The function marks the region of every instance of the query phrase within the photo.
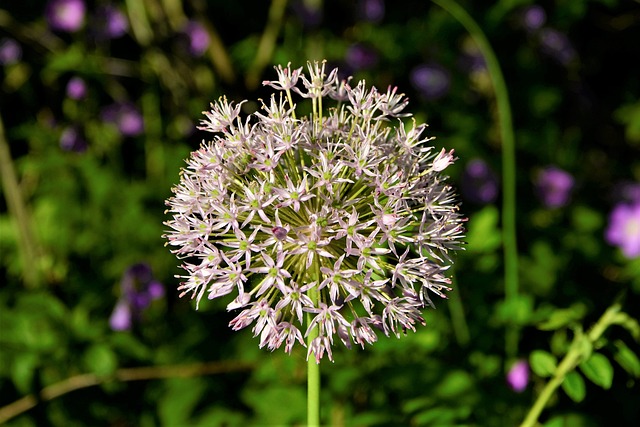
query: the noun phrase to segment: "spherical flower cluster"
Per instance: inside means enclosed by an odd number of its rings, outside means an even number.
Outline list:
[[[393,87],[384,93],[366,87],[364,80],[355,85],[337,79],[337,69],[325,74],[325,63],[309,63],[307,76],[301,68],[277,67],[278,80],[263,83],[279,91],[262,105],[262,110],[243,120],[240,116],[241,105],[221,99],[212,104],[199,128],[216,134],[192,154],[167,204],[172,218],[165,223],[169,229],[164,236],[176,255],[184,260],[179,291],[199,301],[206,294],[210,300],[232,294],[227,309],[238,313],[229,325],[234,331],[253,325],[254,336],[260,336],[260,347],[276,349],[282,345],[289,354],[298,341],[319,364],[325,352],[331,360],[334,341],[341,340],[345,346],[372,344],[377,340],[377,331],[397,336],[424,323],[420,310],[431,303],[430,293],[444,297],[451,281],[444,274],[451,263],[451,252],[461,248],[464,218],[460,215],[453,190],[441,172],[454,161],[453,151],[438,151],[425,143],[431,139],[422,136],[426,125],[404,124],[401,119],[408,100]],[[297,117],[293,94],[310,99],[311,114],[307,117]]]

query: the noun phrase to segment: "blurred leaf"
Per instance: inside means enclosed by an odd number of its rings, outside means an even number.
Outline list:
[[[601,229],[603,221],[603,217],[602,213],[583,205],[577,205],[572,209],[571,214],[572,224],[575,229],[582,232],[593,232]]]
[[[579,373],[575,371],[570,371],[566,376],[563,381],[561,385],[566,394],[573,400],[578,403],[582,401],[586,394],[586,387],[584,381],[582,377]]]
[[[468,392],[473,388],[474,380],[472,376],[468,372],[459,370],[454,370],[445,374],[434,391],[434,394],[442,398],[449,399],[458,397]]]
[[[631,334],[634,339],[639,340],[640,338],[640,325],[636,319],[623,312],[618,312],[615,316],[613,323],[620,325],[624,328]]]
[[[115,354],[109,346],[105,344],[94,344],[88,348],[84,355],[83,359],[84,365],[88,371],[93,373],[100,377],[108,376],[114,373],[117,367],[117,359]]]
[[[531,96],[530,100],[531,104],[531,112],[539,117],[546,117],[555,111],[561,103],[563,98],[558,89],[547,86],[538,86],[531,89]]]
[[[544,378],[549,377],[553,375],[557,367],[557,360],[555,356],[545,351],[541,350],[534,350],[530,355],[529,360],[532,371],[537,375]]]
[[[640,360],[638,357],[623,341],[618,340],[614,342],[615,348],[616,346],[616,351],[614,355],[614,360],[628,373],[632,376],[636,378],[640,378]]]
[[[11,369],[11,377],[17,389],[23,394],[30,392],[32,388],[32,383],[35,371],[39,363],[39,359],[37,354],[33,352],[24,353],[23,351],[18,357],[14,358]]]
[[[501,232],[498,227],[499,219],[499,213],[497,208],[492,205],[487,205],[481,210],[472,215],[468,223],[467,242],[468,242],[467,251],[474,253],[485,253],[494,251],[498,249],[501,243]]]
[[[299,423],[306,418],[306,395],[303,387],[285,387],[278,383],[270,383],[268,387],[257,389],[258,388],[245,389],[242,394],[243,400],[245,404],[254,409],[255,413],[255,418],[260,424],[267,425],[289,425],[293,423]],[[286,405],[282,404],[286,401]]]
[[[582,319],[586,313],[587,310],[584,304],[580,303],[574,303],[571,307],[564,309],[556,309],[552,312],[547,320],[542,322],[537,325],[538,329],[543,330],[555,330],[569,325]]]
[[[162,425],[167,426],[171,426],[190,425],[190,419],[194,409],[202,397],[206,387],[204,378],[181,378],[165,381],[165,391],[157,404],[158,414]]]
[[[619,123],[625,126],[625,135],[627,140],[635,144],[640,143],[640,102],[636,102],[621,106],[613,112],[614,119]]]
[[[234,411],[228,408],[217,406],[205,410],[207,411],[199,417],[196,422],[188,425],[198,427],[223,426],[237,426],[248,425],[246,417],[243,413]]]
[[[411,418],[411,425],[423,426],[434,425],[454,425],[456,420],[459,419],[457,408],[437,407],[422,411],[412,417]]]
[[[500,324],[507,324],[514,323],[518,325],[525,325],[530,322],[533,314],[533,296],[526,294],[520,294],[508,300],[504,300],[496,304],[496,309],[495,316]]]
[[[110,338],[111,345],[122,354],[131,356],[139,360],[145,361],[151,359],[153,354],[151,349],[129,332],[118,332],[111,335]]]
[[[607,357],[600,353],[594,352],[588,359],[580,363],[579,367],[587,378],[597,385],[598,385],[605,389],[609,389],[611,386],[613,378],[613,368]]]
[[[569,413],[567,414],[557,415],[550,418],[547,422],[542,425],[545,427],[598,427],[597,421],[596,423],[591,416],[578,413]]]

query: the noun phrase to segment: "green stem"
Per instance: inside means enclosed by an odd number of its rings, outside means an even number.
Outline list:
[[[616,322],[616,316],[620,309],[620,305],[616,303],[610,307],[606,311],[585,337],[582,333],[575,335],[569,350],[554,372],[554,376],[545,386],[539,395],[520,427],[532,427],[536,425],[538,418],[555,391],[563,382],[567,374],[574,370],[583,359],[589,355],[585,353],[590,350],[595,342],[600,338],[607,328]],[[590,345],[586,346],[582,345],[580,341],[585,339],[588,340]]]
[[[25,286],[29,289],[39,288],[42,283],[42,260],[39,254],[38,246],[33,231],[29,213],[21,192],[13,161],[11,155],[9,145],[6,139],[1,115],[0,118],[0,177],[2,181],[2,188],[9,212],[17,226],[17,241],[22,260],[22,268]]]
[[[310,353],[307,362],[307,427],[320,427],[320,365],[316,361],[315,354]],[[320,274],[318,261],[315,258],[311,270],[317,285],[308,290],[308,294],[313,303],[317,307],[320,299],[319,291],[317,287]],[[319,334],[319,327],[317,326],[310,331],[307,340],[307,345],[310,349],[313,341]],[[306,317],[307,325],[310,325],[312,318],[312,313],[307,313]]]
[[[320,396],[320,366],[316,361],[314,355],[310,355],[307,362],[308,367],[307,378],[307,425],[310,427],[319,426],[320,412],[319,404]],[[308,340],[308,345],[310,345],[312,340],[317,336],[317,332],[315,329],[316,332],[309,335]]]
[[[259,43],[258,49],[253,63],[246,76],[246,85],[248,89],[252,90],[256,89],[260,82],[260,77],[265,67],[270,60],[274,52],[277,39],[282,23],[286,8],[287,0],[272,0],[268,15],[268,21]]]
[[[502,215],[504,263],[505,299],[508,306],[518,297],[518,257],[516,233],[516,171],[515,140],[507,87],[496,56],[488,40],[479,26],[468,13],[453,0],[432,0],[446,10],[464,26],[478,46],[485,60],[495,93],[499,127],[502,143],[502,172],[503,198]],[[519,338],[519,326],[513,323],[507,326],[506,337],[506,360],[509,360],[517,355]]]
[[[130,368],[122,368],[115,371],[111,376],[100,376],[91,373],[79,374],[65,379],[45,387],[37,394],[29,394],[7,405],[0,407],[0,424],[2,425],[13,418],[44,402],[50,401],[74,391],[115,381],[123,382],[175,378],[185,378],[234,372],[249,371],[255,367],[251,364],[237,361],[216,361],[210,362],[181,365],[159,366],[149,366]]]
[[[450,296],[447,306],[450,311],[452,325],[455,337],[459,345],[463,347],[469,343],[470,335],[468,326],[464,312],[464,309],[460,295],[459,289],[454,289],[451,293],[447,294]],[[451,275],[455,282],[455,273]]]

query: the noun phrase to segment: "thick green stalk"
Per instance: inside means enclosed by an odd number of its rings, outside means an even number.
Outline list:
[[[319,408],[320,392],[320,367],[313,354],[310,354],[307,363],[308,367],[307,376],[307,425],[310,427],[318,427],[320,424],[320,412]],[[312,341],[317,335],[317,329],[314,329],[310,334],[307,341],[307,345],[310,345]]]
[[[309,354],[307,365],[307,427],[320,427],[320,365],[316,361],[315,354]],[[315,258],[312,267],[316,282],[316,286],[308,290],[308,294],[316,307],[320,297],[317,286],[319,276],[320,278],[319,264]],[[307,345],[310,349],[313,341],[319,334],[319,326],[316,327],[310,331],[307,340]],[[312,318],[312,314],[308,312],[306,317],[307,325],[310,325]]]
[[[502,218],[504,263],[505,299],[507,304],[514,302],[518,295],[518,256],[516,234],[516,175],[515,140],[507,88],[496,56],[488,40],[479,26],[468,13],[453,0],[432,0],[446,10],[464,26],[478,46],[485,60],[495,93],[499,127],[502,143],[502,173],[503,197]],[[519,326],[515,324],[507,325],[506,338],[506,350],[507,360],[517,356],[519,336]]]
[[[585,337],[583,334],[576,334],[568,352],[557,367],[553,376],[545,386],[539,395],[520,427],[532,427],[536,425],[538,418],[555,391],[563,382],[567,374],[573,371],[583,359],[588,356],[585,352],[592,347],[595,342],[599,339],[607,328],[616,322],[616,315],[620,309],[620,305],[616,303],[607,309],[607,310],[589,332]],[[581,345],[580,341],[585,339],[589,341],[590,346]]]

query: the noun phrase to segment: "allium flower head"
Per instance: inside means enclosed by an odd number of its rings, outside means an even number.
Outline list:
[[[252,325],[253,334],[260,337],[259,345],[272,350],[283,346],[289,354],[297,342],[305,347],[304,337],[313,337],[307,353],[319,362],[325,353],[332,361],[332,346],[338,339],[346,346],[371,344],[377,340],[377,331],[397,336],[424,323],[420,310],[431,302],[431,293],[444,298],[451,282],[444,274],[451,262],[451,252],[460,248],[464,219],[459,213],[454,194],[441,172],[454,161],[453,150],[434,150],[423,135],[426,125],[401,122],[407,101],[394,87],[382,93],[361,81],[354,85],[338,80],[337,70],[326,73],[324,63],[309,63],[307,75],[300,69],[277,67],[278,80],[263,82],[277,91],[262,106],[262,110],[245,119],[240,117],[241,103],[235,104],[223,98],[212,104],[199,128],[216,134],[191,155],[167,204],[172,218],[164,224],[170,229],[164,235],[186,272],[178,289],[198,302],[206,295],[211,299],[230,295],[227,309],[238,314],[229,324],[235,331]],[[293,94],[311,99],[311,115],[298,116]]]

